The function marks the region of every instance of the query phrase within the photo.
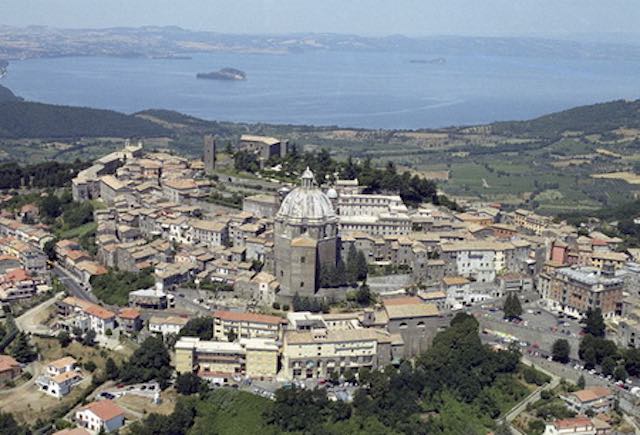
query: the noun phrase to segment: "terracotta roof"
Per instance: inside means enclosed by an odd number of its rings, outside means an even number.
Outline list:
[[[110,319],[115,317],[115,313],[112,312],[97,305],[92,304],[83,309],[87,314],[106,320]]]
[[[69,371],[62,373],[55,376],[50,379],[53,381],[59,384],[63,383],[70,379],[79,378],[81,378],[81,375],[75,371]]]
[[[606,387],[596,386],[570,393],[582,402],[589,402],[611,396],[612,394],[611,390]]]
[[[455,285],[462,285],[467,284],[470,282],[467,278],[460,276],[445,276],[443,279],[443,283],[448,286]]]
[[[117,405],[111,400],[102,400],[93,402],[84,407],[80,409],[80,411],[89,410],[103,421],[107,421],[124,414],[124,410]]]
[[[67,356],[51,362],[48,365],[53,367],[57,369],[61,369],[66,367],[70,365],[75,365],[76,361],[73,357]]]
[[[272,324],[276,324],[287,323],[286,319],[276,316],[266,315],[255,313],[244,312],[224,311],[216,311],[212,314],[214,318],[219,318],[223,320],[241,322],[267,323]]]
[[[386,306],[398,305],[415,304],[421,304],[422,302],[418,297],[412,296],[403,296],[401,297],[395,297],[384,299],[383,304]]]
[[[14,269],[6,273],[3,278],[8,281],[14,282],[23,281],[31,279],[31,277],[27,271],[24,269],[20,268],[18,269]]]
[[[0,355],[0,373],[20,367],[20,364],[12,357],[8,355]]]
[[[91,435],[88,431],[83,428],[74,428],[70,429],[64,429],[60,431],[53,433],[53,435]]]
[[[399,298],[388,299],[384,301],[385,310],[390,320],[417,317],[434,317],[439,315],[439,310],[435,304],[425,303],[418,297],[403,297]]]
[[[119,311],[118,317],[125,319],[130,319],[132,320],[137,318],[140,317],[140,311],[136,309],[132,308],[124,308]]]
[[[581,416],[573,418],[557,420],[552,424],[558,429],[567,429],[583,427],[592,427],[593,425],[591,420],[587,417]]]

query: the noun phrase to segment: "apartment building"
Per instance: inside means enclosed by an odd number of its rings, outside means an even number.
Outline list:
[[[508,272],[525,273],[528,269],[528,262],[531,246],[529,242],[520,240],[510,242],[473,241],[447,243],[441,244],[441,259],[447,263],[446,275],[458,275],[473,279],[479,282],[493,282],[499,273]]]
[[[343,375],[347,369],[355,372],[362,367],[373,369],[385,366],[391,362],[391,351],[392,339],[391,334],[381,329],[369,328],[347,329],[334,329],[318,328],[304,331],[287,331],[284,337],[282,352],[282,369],[283,377],[289,379],[327,378],[335,372]]]
[[[590,309],[600,308],[604,317],[611,317],[622,311],[624,281],[620,278],[614,276],[613,271],[601,271],[592,267],[574,267],[561,268],[541,273],[539,277],[539,289],[542,298],[547,300],[552,308],[580,318]]]
[[[252,378],[273,378],[277,375],[279,348],[275,341],[271,339],[242,339],[236,342],[220,341],[205,341],[195,337],[183,337],[175,344],[176,360],[176,372],[181,373],[189,373],[196,372],[204,378],[210,378],[212,373],[226,378],[234,376],[245,375]]]
[[[232,333],[237,339],[250,338],[264,338],[277,340],[281,340],[287,321],[280,317],[254,313],[230,311],[217,311],[212,314],[213,320],[213,336],[215,340],[226,341]]]

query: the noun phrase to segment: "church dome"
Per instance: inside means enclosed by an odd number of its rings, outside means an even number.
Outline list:
[[[302,185],[292,190],[284,199],[276,216],[276,219],[281,219],[293,223],[322,223],[336,219],[336,215],[330,200],[328,196],[319,189],[315,184],[315,180],[312,172],[307,168],[302,175]]]

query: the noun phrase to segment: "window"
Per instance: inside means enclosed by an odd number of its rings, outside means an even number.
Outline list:
[[[407,323],[403,322],[401,324],[400,322],[399,328],[402,329],[406,329],[408,327]]]
[[[300,263],[303,264],[306,262],[306,256],[305,258],[304,256],[300,258]]]
[[[304,287],[304,282],[300,282],[300,286],[301,288]]]

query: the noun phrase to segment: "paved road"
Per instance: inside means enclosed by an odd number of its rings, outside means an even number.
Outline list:
[[[97,299],[91,292],[86,291],[70,273],[63,268],[57,264],[55,264],[52,270],[52,274],[56,276],[60,281],[67,289],[70,295],[80,299],[95,303],[99,303]]]

